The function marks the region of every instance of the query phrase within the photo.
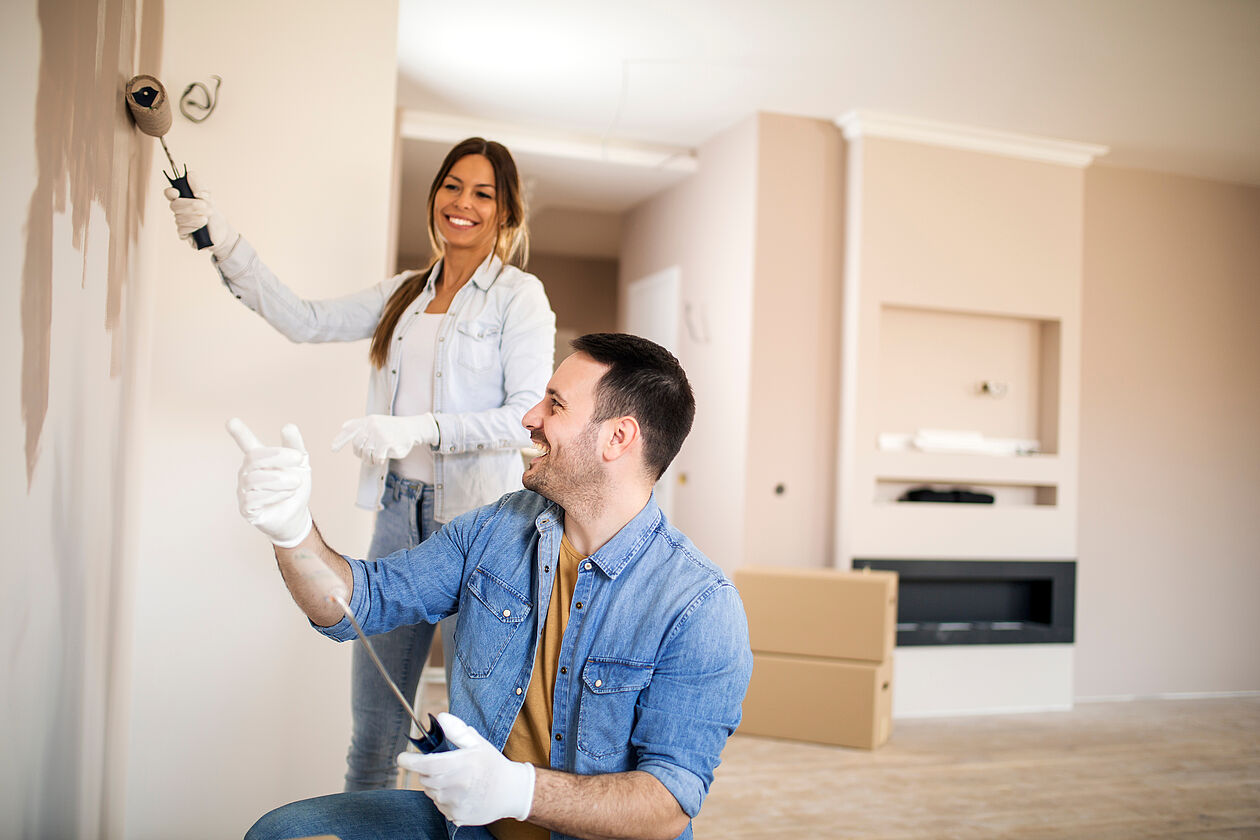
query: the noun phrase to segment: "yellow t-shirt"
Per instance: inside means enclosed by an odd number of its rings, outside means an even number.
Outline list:
[[[507,739],[502,753],[512,761],[527,762],[543,768],[550,767],[552,712],[561,645],[569,614],[577,579],[579,562],[586,558],[574,549],[566,535],[562,539],[548,612],[542,629],[534,668],[522,708]],[[505,818],[488,826],[492,835],[500,840],[548,840],[550,832],[534,825]]]

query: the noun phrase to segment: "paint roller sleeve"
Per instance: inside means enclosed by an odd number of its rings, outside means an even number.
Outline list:
[[[187,179],[187,169],[181,174],[165,142],[164,135],[170,129],[172,119],[169,104],[164,87],[157,78],[147,75],[137,75],[127,82],[124,98],[129,112],[141,132],[158,138],[173,171],[165,174],[171,185],[182,197],[193,198],[194,192]],[[205,227],[192,232],[192,241],[199,250],[211,246],[211,236]]]

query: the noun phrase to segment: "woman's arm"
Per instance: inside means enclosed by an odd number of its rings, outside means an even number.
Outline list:
[[[308,300],[301,298],[281,282],[263,262],[248,241],[241,236],[229,256],[222,260],[215,260],[216,267],[230,291],[243,303],[261,316],[284,336],[295,342],[351,341],[371,337],[381,316],[385,303],[393,292],[412,272],[404,273],[356,293],[328,300]]]

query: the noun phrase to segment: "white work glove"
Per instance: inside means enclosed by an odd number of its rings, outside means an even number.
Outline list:
[[[174,216],[179,236],[184,239],[195,249],[196,245],[191,237],[193,233],[206,226],[212,243],[210,249],[217,259],[224,260],[234,248],[239,236],[210,200],[211,194],[197,183],[194,173],[188,173],[188,183],[196,198],[182,198],[174,187],[164,189],[164,195],[170,203],[170,208]]]
[[[436,716],[448,742],[458,749],[429,755],[407,752],[398,755],[399,767],[418,774],[420,785],[446,818],[457,825],[484,825],[503,818],[526,820],[531,810],[535,780],[535,768],[530,764],[510,761],[474,729],[456,716],[444,712]]]
[[[311,489],[311,475],[308,455],[296,425],[288,424],[281,429],[282,446],[264,446],[241,420],[232,417],[226,427],[245,455],[239,474],[237,495],[240,514],[272,540],[273,544],[285,548],[295,547],[303,541],[313,528],[308,506]]]
[[[346,421],[332,442],[332,451],[339,451],[348,441],[357,457],[375,464],[383,464],[391,460],[405,457],[416,444],[435,445],[439,440],[439,429],[431,412],[413,416],[370,415]]]

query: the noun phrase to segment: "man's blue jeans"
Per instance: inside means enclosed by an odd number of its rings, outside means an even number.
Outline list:
[[[447,825],[442,815],[423,792],[406,790],[377,790],[333,795],[300,801],[278,808],[263,816],[246,834],[245,840],[281,840],[322,835],[333,835],[344,840],[448,840]],[[464,827],[459,830],[460,840],[493,840],[489,832],[481,827]]]
[[[345,791],[362,791],[394,787],[398,778],[397,755],[406,749],[410,720],[373,664],[361,641],[355,640],[353,648],[351,698],[353,725],[352,736],[347,758]],[[390,472],[387,478],[382,510],[378,513],[368,559],[373,560],[417,545],[441,527],[433,520],[433,489],[431,485],[403,479]],[[413,700],[430,648],[434,631],[433,624],[416,624],[371,637],[371,644],[405,697]]]

